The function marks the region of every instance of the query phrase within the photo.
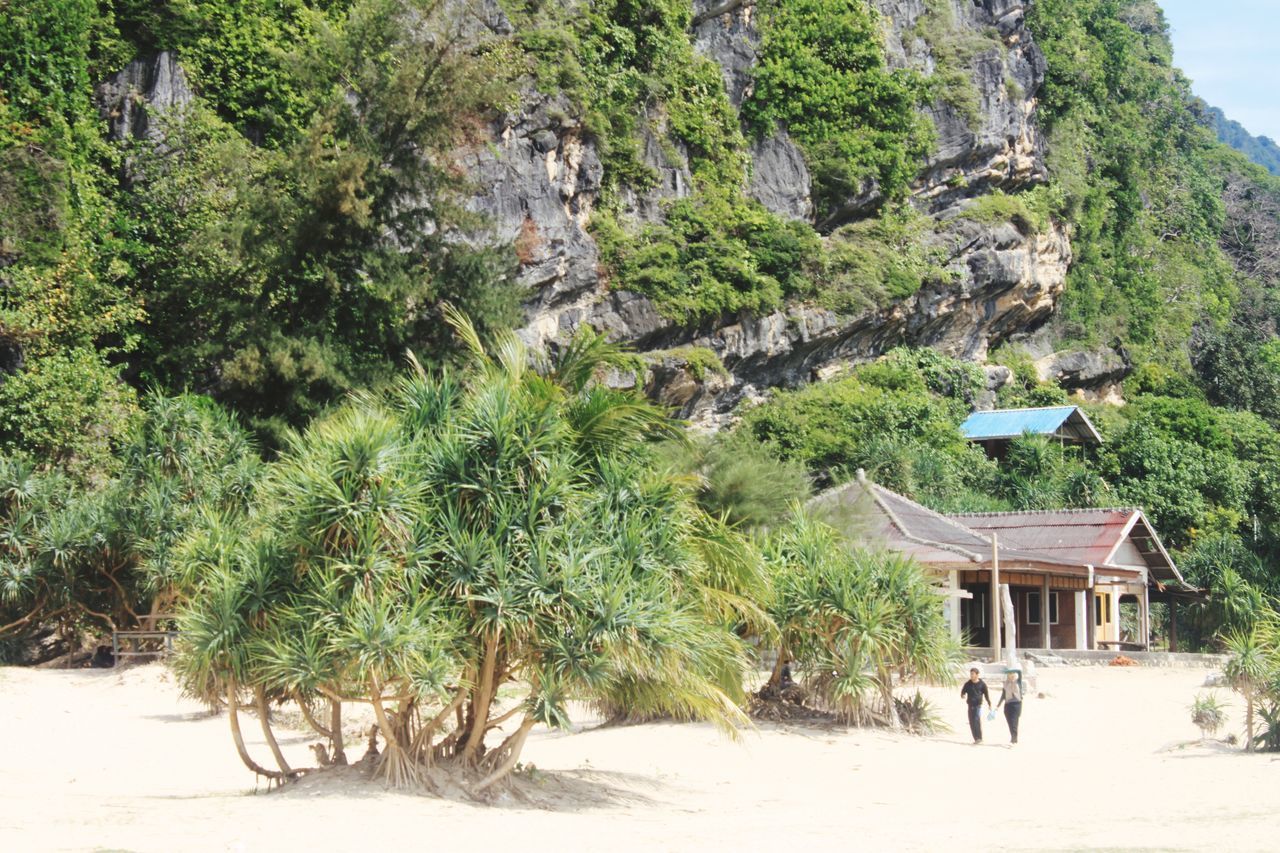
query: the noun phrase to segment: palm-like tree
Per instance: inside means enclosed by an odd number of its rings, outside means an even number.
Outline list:
[[[1225,644],[1229,657],[1223,671],[1229,686],[1244,697],[1246,704],[1246,730],[1245,749],[1252,751],[1255,746],[1255,717],[1258,704],[1265,700],[1280,701],[1280,640],[1280,618],[1274,610],[1265,610],[1249,628],[1234,631],[1226,635]]]
[[[261,465],[243,430],[209,400],[188,395],[173,398],[151,395],[143,417],[122,454],[117,476],[94,491],[79,494],[56,472],[39,471],[29,462],[18,458],[0,459],[0,636],[28,631],[35,625],[57,626],[66,634],[144,625],[152,628],[155,614],[169,610],[186,591],[172,555],[201,512],[242,513]]]
[[[649,440],[674,429],[660,411],[633,394],[611,390],[594,381],[620,353],[595,335],[583,334],[551,360],[536,365],[514,336],[501,337],[488,352],[465,317],[449,314],[470,358],[460,373],[429,373],[417,365],[388,393],[361,395],[340,411],[292,438],[258,489],[252,516],[239,544],[208,530],[191,538],[183,552],[201,585],[183,622],[180,663],[188,689],[203,695],[223,695],[233,707],[245,690],[261,708],[274,701],[331,702],[331,724],[316,729],[336,735],[343,702],[371,704],[385,745],[378,767],[397,786],[422,781],[424,768],[442,761],[471,775],[476,793],[505,777],[515,765],[530,730],[537,724],[565,725],[569,699],[624,702],[643,711],[708,718],[729,726],[742,720],[736,704],[748,661],[733,622],[762,617],[751,598],[763,577],[758,560],[743,567],[729,559],[746,542],[696,508],[692,483],[654,473]],[[509,706],[498,695],[506,685],[517,685],[524,698]],[[494,747],[489,738],[510,721],[509,733]],[[280,778],[294,772],[277,756]]]
[[[779,687],[783,664],[791,660],[798,665],[811,692],[851,724],[881,723],[895,728],[898,722],[893,693],[894,684],[917,680],[935,683],[948,681],[958,650],[944,622],[940,598],[919,567],[900,556],[859,550],[831,528],[798,512],[790,526],[776,532],[770,543],[769,562],[775,569],[771,613],[780,633],[778,660],[769,685]]]

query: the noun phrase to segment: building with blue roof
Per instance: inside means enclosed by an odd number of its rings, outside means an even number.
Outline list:
[[[1058,439],[1063,442],[1096,445],[1102,442],[1102,437],[1079,406],[1058,406],[1052,407],[980,411],[972,413],[961,426],[961,430],[967,440],[982,444],[990,455],[1001,456],[1008,442],[1025,434],[1042,435]]]

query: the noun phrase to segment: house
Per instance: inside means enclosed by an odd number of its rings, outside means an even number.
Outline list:
[[[1092,584],[1061,589],[1058,584],[1050,584],[1048,638],[1057,648],[1071,648],[1069,634],[1075,633],[1076,648],[1119,648],[1122,643],[1149,648],[1151,592],[1187,586],[1143,511],[1135,508],[1079,509],[953,515],[949,518],[985,536],[995,536],[1002,545],[1055,557],[1090,569]],[[1034,583],[1009,581],[1019,623],[1019,637],[1047,636],[1039,618],[1044,607]],[[1087,619],[1079,618],[1092,599],[1094,635],[1087,636]],[[1092,597],[1084,591],[1092,587]]]
[[[1138,509],[1121,509],[943,515],[869,481],[861,471],[857,479],[816,496],[808,504],[812,512],[856,541],[906,554],[937,575],[946,597],[945,611],[954,634],[976,647],[997,646],[989,626],[1000,624],[996,585],[1008,585],[1013,600],[1019,646],[1044,649],[1149,648],[1151,596],[1189,590],[1144,514]]]
[[[1083,445],[1096,445],[1102,442],[1102,437],[1079,406],[1051,407],[981,411],[972,413],[961,425],[960,430],[967,440],[981,445],[991,458],[1002,458],[1010,441],[1026,434],[1049,436],[1062,442]]]

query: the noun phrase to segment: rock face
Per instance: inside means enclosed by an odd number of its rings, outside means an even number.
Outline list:
[[[185,73],[173,53],[166,51],[149,58],[135,60],[99,86],[96,93],[99,111],[108,124],[111,138],[121,141],[133,138],[160,141],[163,136],[155,121],[156,115],[189,104],[194,98]]]
[[[842,367],[901,345],[932,346],[952,355],[981,361],[991,346],[1033,330],[1050,316],[1062,291],[1072,254],[1067,233],[1054,224],[1039,233],[1010,224],[989,224],[964,215],[977,196],[996,189],[1011,192],[1045,181],[1044,142],[1034,123],[1035,95],[1044,79],[1044,60],[1024,25],[1024,4],[1018,0],[871,0],[885,19],[888,63],[932,73],[940,70],[934,47],[922,37],[921,17],[947,5],[954,24],[946,33],[964,48],[948,47],[947,56],[962,55],[973,85],[957,103],[939,102],[926,110],[937,129],[937,144],[913,189],[913,204],[936,222],[931,239],[944,251],[949,278],[881,309],[846,316],[799,301],[765,316],[729,316],[693,329],[671,323],[642,295],[611,289],[602,274],[599,251],[588,227],[602,190],[602,160],[573,103],[561,93],[539,91],[530,80],[512,111],[492,123],[490,140],[457,153],[474,190],[469,205],[488,225],[474,239],[514,244],[520,264],[519,281],[527,291],[522,338],[535,347],[559,342],[586,324],[649,355],[651,366],[647,378],[614,377],[621,384],[641,382],[650,394],[709,427],[724,421],[737,404],[778,386],[790,386],[837,374]],[[808,222],[822,232],[868,215],[879,199],[874,183],[842,206],[831,222],[815,223],[809,169],[798,145],[781,129],[771,136],[750,141],[746,193],[779,216]],[[134,62],[98,88],[99,105],[114,137],[162,140],[155,116],[193,99],[186,77],[172,53]],[[737,108],[749,93],[759,40],[754,5],[695,0],[694,48],[719,65],[729,101]],[[640,223],[658,220],[665,202],[693,191],[688,156],[679,145],[658,137],[664,118],[654,113],[641,153],[658,180],[642,193],[621,188],[616,202],[627,219]],[[482,0],[479,14],[458,14],[459,37],[480,39],[513,31],[497,0]],[[1105,394],[1112,372],[1063,358],[1044,369],[1094,393]],[[702,372],[674,353],[688,347],[709,348],[728,371]]]
[[[1072,255],[1068,235],[1056,224],[1037,234],[1010,224],[985,225],[962,215],[977,196],[995,189],[1012,192],[1046,180],[1045,144],[1034,123],[1035,99],[1046,65],[1024,24],[1025,5],[1017,0],[945,0],[955,21],[949,36],[962,40],[972,85],[968,106],[939,102],[927,110],[937,129],[938,143],[913,190],[915,206],[938,221],[936,240],[946,249],[949,282],[929,285],[905,300],[856,316],[841,316],[812,304],[795,303],[769,315],[726,317],[698,329],[683,328],[666,320],[645,296],[609,289],[601,279],[598,254],[587,225],[600,190],[601,160],[567,103],[529,89],[519,109],[494,127],[494,143],[472,152],[466,166],[482,191],[473,202],[476,210],[489,216],[495,238],[515,240],[522,263],[521,280],[529,290],[524,338],[533,346],[555,343],[585,323],[654,356],[647,391],[696,421],[712,426],[723,421],[740,401],[757,397],[772,387],[800,384],[835,373],[842,364],[869,359],[899,345],[932,346],[957,357],[982,361],[991,346],[1034,329],[1050,317],[1062,292]],[[751,143],[748,193],[777,215],[811,222],[822,231],[866,215],[878,199],[874,186],[840,210],[838,222],[814,223],[809,170],[798,146],[783,131]],[[694,48],[720,65],[729,101],[739,107],[750,89],[759,38],[752,3],[712,16],[707,13],[724,5],[720,0],[695,0]],[[933,73],[939,66],[917,23],[929,8],[924,0],[872,0],[886,21],[889,64]],[[622,193],[623,210],[639,222],[655,220],[664,201],[688,194],[692,182],[683,152],[648,138],[643,156],[661,179],[643,195]],[[715,352],[730,373],[700,380],[661,353],[685,346],[704,347]],[[1066,380],[1077,376],[1063,366]]]
[[[1132,370],[1132,362],[1127,352],[1121,348],[1114,350],[1077,350],[1052,353],[1036,361],[1036,369],[1042,381],[1054,381],[1089,401],[1119,404],[1124,403],[1121,383]]]

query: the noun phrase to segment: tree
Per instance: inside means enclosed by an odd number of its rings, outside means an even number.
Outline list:
[[[744,643],[731,628],[733,614],[746,613],[743,569],[720,558],[725,531],[696,507],[689,481],[655,472],[648,438],[674,429],[657,408],[630,393],[611,390],[593,379],[620,352],[587,333],[537,369],[515,336],[501,336],[489,355],[471,324],[455,312],[450,319],[471,356],[463,374],[415,369],[384,395],[365,394],[290,439],[257,493],[249,522],[237,532],[214,520],[188,541],[187,569],[200,577],[199,591],[184,614],[177,666],[190,693],[228,703],[237,748],[249,768],[264,772],[243,748],[235,711],[246,692],[262,711],[273,702],[329,700],[335,735],[342,703],[371,704],[385,745],[378,770],[394,786],[425,782],[425,770],[438,763],[467,777],[477,795],[512,772],[534,725],[567,725],[569,699],[624,704],[634,712],[710,719],[728,728],[744,720],[736,705],[748,664]],[[277,753],[272,777],[284,781],[297,773]],[[496,747],[488,741],[493,730],[519,720]],[[512,706],[501,691],[510,684],[524,693]]]
[[[184,598],[188,585],[173,559],[175,548],[205,511],[234,518],[244,512],[260,463],[252,444],[233,418],[207,399],[190,396],[170,398],[152,394],[127,435],[127,443],[114,462],[118,476],[88,490],[57,471],[45,471],[23,456],[0,457],[0,528],[4,530],[0,554],[0,618],[0,634],[24,635],[39,626],[57,627],[68,639],[82,631],[109,631],[125,627],[152,627],[155,616]]]
[[[804,674],[803,684],[822,704],[834,710],[849,724],[877,723],[897,727],[900,721],[893,693],[894,685],[919,679],[928,683],[949,683],[958,652],[944,619],[940,598],[919,567],[904,557],[858,550],[828,526],[799,514],[771,540],[768,559],[774,570],[774,594],[770,610],[780,635],[777,663],[767,686],[780,688],[783,664],[793,660]]]
[[[1225,642],[1229,657],[1224,669],[1224,674],[1230,687],[1243,696],[1246,703],[1246,727],[1245,750],[1252,751],[1255,747],[1255,712],[1258,705],[1269,697],[1274,705],[1278,701],[1276,689],[1280,684],[1280,624],[1274,611],[1269,611],[1266,618],[1255,623],[1251,629],[1235,631],[1225,637]]]

